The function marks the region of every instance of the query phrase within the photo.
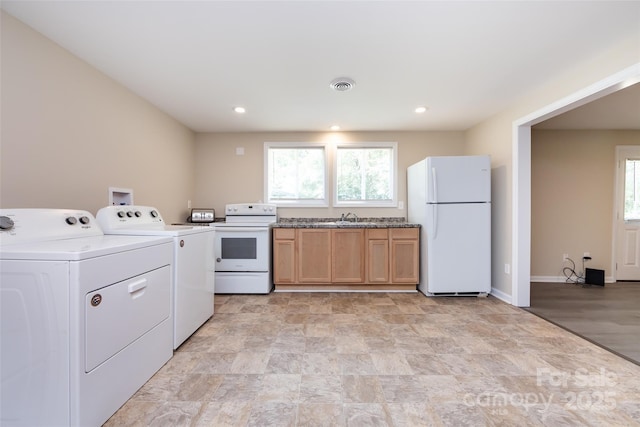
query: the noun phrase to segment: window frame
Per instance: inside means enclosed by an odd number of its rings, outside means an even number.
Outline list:
[[[397,142],[345,142],[336,144],[334,148],[332,165],[333,171],[332,175],[333,181],[332,189],[333,193],[333,207],[398,207],[398,146]],[[351,201],[338,201],[338,153],[341,148],[346,149],[374,149],[387,148],[391,149],[392,154],[391,165],[392,166],[390,187],[391,193],[391,200],[383,201],[369,201],[365,200]]]
[[[269,203],[274,204],[278,207],[329,207],[329,190],[330,186],[329,177],[329,158],[328,147],[327,143],[315,142],[264,142],[264,168],[263,172],[264,178],[263,190],[265,203]],[[323,153],[324,165],[323,171],[324,177],[324,191],[323,198],[318,200],[298,199],[285,200],[277,199],[271,199],[269,196],[269,150],[273,148],[302,149],[307,149],[311,148],[318,149],[322,149]]]

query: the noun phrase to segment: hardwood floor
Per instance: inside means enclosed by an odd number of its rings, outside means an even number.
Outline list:
[[[541,317],[640,365],[640,282],[619,282],[612,284],[607,284],[603,287],[578,285],[562,283],[531,283],[531,307],[527,310]]]

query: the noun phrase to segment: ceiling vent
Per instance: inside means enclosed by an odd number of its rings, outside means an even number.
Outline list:
[[[331,81],[330,86],[333,90],[339,91],[342,92],[351,90],[355,85],[355,81],[352,79],[345,77],[341,77],[335,79]]]

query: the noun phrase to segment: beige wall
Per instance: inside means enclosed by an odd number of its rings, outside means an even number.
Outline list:
[[[533,113],[635,64],[640,63],[640,40],[635,34],[602,51],[593,52],[593,56],[585,63],[575,64],[574,68],[562,75],[556,76],[539,87],[534,87],[518,102],[491,118],[473,127],[466,132],[466,152],[470,154],[480,152],[486,152],[492,156],[493,181],[492,198],[492,282],[494,289],[507,298],[512,295],[512,274],[505,272],[505,264],[513,267],[512,250],[512,241],[513,207],[512,203],[513,163],[513,122]]]
[[[144,100],[6,13],[2,11],[1,34],[1,119],[0,208],[35,207],[85,209],[94,213],[108,204],[108,187],[133,188],[135,204],[156,206],[168,222],[186,218],[187,200],[193,198],[194,133]]]
[[[611,277],[614,203],[615,195],[615,146],[620,145],[640,145],[640,131],[558,131],[533,129],[532,135],[532,232],[531,275],[539,280],[549,280],[562,276],[562,255],[566,253],[577,263],[578,270],[582,270],[582,255],[588,251],[592,258],[585,266],[605,270],[607,277]]]
[[[464,134],[460,132],[371,132],[337,133],[310,133],[216,133],[198,134],[196,138],[196,190],[195,201],[198,206],[215,208],[217,216],[224,216],[224,205],[229,203],[256,202],[264,200],[264,142],[271,142],[394,142],[398,142],[398,200],[404,202],[404,209],[392,208],[282,208],[278,210],[280,217],[339,217],[341,213],[352,212],[361,217],[406,217],[406,167],[425,157],[437,155],[455,155],[462,154],[464,146]],[[235,155],[238,147],[244,148],[244,155]]]
[[[295,141],[328,139],[331,134],[318,133],[286,134],[207,134],[197,135],[134,94],[34,31],[2,12],[1,47],[2,74],[1,78],[0,207],[72,207],[95,211],[108,203],[108,186],[133,188],[136,203],[156,205],[169,221],[181,220],[187,215],[186,200],[192,200],[194,205],[211,206],[220,211],[226,203],[263,199],[262,162],[263,142],[267,140]],[[428,155],[486,153],[492,155],[492,241],[493,288],[507,296],[511,294],[512,276],[504,271],[504,264],[512,264],[512,164],[513,122],[640,61],[640,41],[635,35],[601,52],[594,52],[591,59],[529,91],[521,100],[493,117],[464,132],[390,133],[347,133],[342,136],[354,140],[398,141],[400,147],[399,170]],[[361,216],[405,216],[406,209],[372,209],[365,212],[353,210]],[[283,210],[283,216],[335,216],[342,211]],[[405,183],[401,176],[399,188],[400,200],[405,196]],[[245,147],[245,156],[235,156],[236,146]]]

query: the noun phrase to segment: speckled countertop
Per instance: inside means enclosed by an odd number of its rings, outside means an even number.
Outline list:
[[[342,221],[338,218],[279,218],[279,221],[273,226],[277,228],[419,228],[420,224],[410,223],[406,222],[404,218],[400,217],[378,217],[374,218],[360,217],[357,222],[350,218],[346,221]]]

